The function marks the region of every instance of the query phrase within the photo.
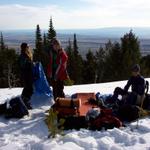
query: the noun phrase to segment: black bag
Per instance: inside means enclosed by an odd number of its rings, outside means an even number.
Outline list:
[[[139,119],[139,114],[140,110],[138,106],[134,105],[127,104],[125,105],[120,106],[117,113],[120,120],[124,121],[128,121],[128,122],[136,120],[138,117]]]
[[[88,122],[86,120],[85,116],[71,116],[64,118],[65,120],[64,125],[63,123],[64,130],[74,129],[78,130],[82,128],[87,128],[88,126]]]
[[[0,104],[0,115],[3,115],[6,111],[6,103],[2,104]]]
[[[24,103],[20,97],[14,97],[16,98],[12,98],[8,103],[7,101],[7,105],[10,105],[6,107],[9,107],[7,108],[6,108],[5,117],[8,118],[22,118],[24,116],[29,114],[28,110]]]
[[[145,94],[144,102],[143,103],[143,107],[142,105],[143,109],[147,109],[150,110],[150,94]]]

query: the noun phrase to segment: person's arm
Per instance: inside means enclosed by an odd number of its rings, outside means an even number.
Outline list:
[[[128,90],[132,83],[132,76],[128,81],[124,88],[125,91],[128,92]]]
[[[60,52],[60,61],[57,69],[55,75],[55,79],[59,79],[60,77],[66,69],[68,57],[66,53],[62,50],[62,52]]]
[[[140,83],[138,87],[138,94],[140,95],[144,95],[145,91],[145,82],[144,78],[142,78]]]

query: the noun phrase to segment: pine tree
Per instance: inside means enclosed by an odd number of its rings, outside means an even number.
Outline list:
[[[150,55],[146,55],[148,56],[143,56],[141,60],[141,71],[143,76],[145,77],[149,77],[150,75]]]
[[[0,52],[0,65],[1,69],[0,78],[0,87],[7,88],[5,87],[9,87],[9,88],[17,86],[19,81],[19,77],[17,68],[18,66],[17,67],[18,61],[17,62],[18,58],[18,55],[17,55],[15,50],[11,49],[5,49],[5,50]]]
[[[47,38],[45,33],[44,32],[43,39],[43,45],[46,45],[47,43]]]
[[[5,48],[5,46],[3,36],[2,32],[1,31],[0,44],[0,50],[4,50]]]
[[[43,38],[43,47],[44,51],[48,53],[48,45],[46,33],[44,33]]]
[[[97,50],[95,55],[96,59],[96,70],[97,78],[96,82],[102,82],[104,77],[105,65],[106,52],[105,52],[104,48],[100,47],[98,51]]]
[[[43,51],[42,46],[42,40],[40,27],[41,26],[37,25],[36,30],[36,38],[35,43],[34,56],[34,61],[40,61],[41,63],[42,59],[42,49]]]
[[[122,53],[120,45],[118,42],[114,42],[116,43],[113,43],[111,49],[109,51],[108,55],[106,56],[105,71],[105,81],[112,81],[121,80],[122,78],[122,74],[125,73],[121,70],[123,69],[122,66]]]
[[[73,71],[72,67],[73,69],[73,65],[72,61],[74,58],[73,50],[72,47],[70,39],[69,38],[68,45],[66,48],[66,51],[68,56],[67,69],[67,70],[69,74],[69,75],[71,79],[73,75]]]
[[[121,39],[121,46],[123,58],[122,57],[123,61],[124,75],[124,79],[127,79],[129,77],[130,73],[130,69],[132,65],[140,62],[141,57],[140,48],[140,44],[138,39],[132,31],[131,29],[130,32],[124,35]]]
[[[82,82],[83,77],[82,76],[83,64],[83,60],[81,55],[79,54],[78,49],[77,43],[76,34],[74,34],[73,47],[73,57],[71,61],[72,61],[72,80],[74,80],[75,84],[81,84]]]
[[[75,56],[77,56],[79,52],[78,53],[78,48],[77,43],[76,34],[74,34],[74,36],[73,47]]]
[[[75,39],[73,41],[73,48],[70,40],[69,38],[67,49],[66,47],[66,49],[68,57],[67,69],[71,80],[73,80],[75,84],[81,84],[83,79],[82,75],[83,65],[83,60],[81,55],[79,54],[78,49],[76,37],[76,34],[74,37]]]
[[[96,59],[91,50],[90,49],[86,55],[86,59],[84,63],[84,70],[83,75],[84,83],[95,83],[97,78],[96,65]]]
[[[42,39],[40,27],[41,26],[37,25],[36,32],[36,42],[35,40],[36,46],[35,44],[36,49],[40,50],[41,52],[42,48]]]
[[[63,133],[64,128],[63,126],[65,122],[65,119],[61,118],[62,119],[58,119],[58,112],[54,111],[51,107],[48,112],[48,116],[47,114],[46,117],[45,121],[49,131],[49,136],[48,134],[49,139],[51,136],[51,138],[55,138],[57,134],[64,135],[64,131]]]
[[[50,21],[49,28],[47,36],[48,40],[49,43],[55,36],[56,38],[56,32],[53,26],[52,18],[51,16]]]
[[[40,27],[41,26],[37,25],[36,30],[36,38],[35,43],[34,56],[33,54],[34,61],[36,61],[41,62],[45,71],[46,71],[46,69],[48,62],[48,52],[47,54],[44,48],[46,46],[44,42],[43,41],[41,33]]]

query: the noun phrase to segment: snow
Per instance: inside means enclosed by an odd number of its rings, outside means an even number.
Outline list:
[[[30,115],[25,117],[21,119],[6,119],[2,116],[0,116],[0,150],[86,150],[131,150],[129,149],[136,150],[150,150],[150,118],[148,117],[140,119],[137,127],[137,122],[133,122],[126,127],[121,127],[120,129],[116,128],[105,131],[104,130],[100,131],[92,131],[84,129],[80,129],[79,131],[74,130],[64,131],[65,135],[64,136],[58,135],[54,138],[48,138],[48,130],[46,125],[44,121],[45,117],[45,111],[49,109],[52,102],[46,97],[39,95],[33,95],[32,100],[33,109],[29,111]],[[64,90],[67,97],[77,92],[99,92],[102,94],[112,94],[114,89],[118,86],[123,88],[127,81],[121,81],[119,82],[114,82],[97,84],[93,84],[70,86],[66,86]],[[21,94],[22,88],[13,88],[11,89],[0,89],[0,103],[3,103],[4,101]],[[150,79],[146,80],[150,81]]]

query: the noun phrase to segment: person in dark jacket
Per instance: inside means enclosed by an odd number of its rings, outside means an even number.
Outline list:
[[[135,64],[135,66],[134,64],[131,70],[132,71],[132,75],[129,79],[127,83],[124,88],[125,89],[121,89],[120,87],[115,88],[114,93],[112,97],[113,100],[116,100],[118,97],[118,95],[122,95],[123,97],[126,101],[126,103],[131,104],[137,105],[141,105],[142,102],[144,98],[145,94],[145,82],[144,77],[140,75],[140,68],[139,64]],[[131,92],[128,92],[129,89],[131,85]]]
[[[54,100],[58,97],[65,97],[64,90],[63,92],[64,88],[64,80],[69,78],[68,77],[67,70],[66,71],[68,57],[66,53],[62,47],[61,46],[60,42],[56,39],[54,37],[51,42],[52,46],[52,50],[50,51],[50,55],[49,64],[47,70],[47,75],[50,80],[50,84],[52,85],[53,91]]]
[[[30,104],[30,100],[33,93],[33,70],[32,70],[33,68],[32,53],[27,43],[22,43],[21,46],[21,53],[19,59],[20,70],[21,76],[21,80],[23,84],[23,88],[24,87],[22,92],[21,97],[28,109],[31,109],[32,108]]]

